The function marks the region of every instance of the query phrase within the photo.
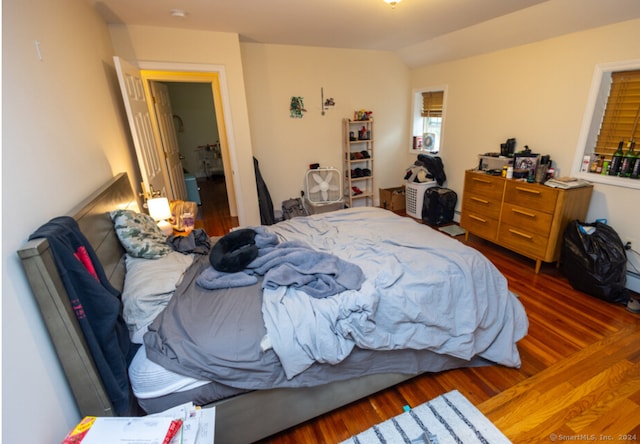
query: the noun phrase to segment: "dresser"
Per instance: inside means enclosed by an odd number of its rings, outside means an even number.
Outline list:
[[[539,273],[542,262],[554,262],[559,260],[561,251],[563,233],[568,223],[573,220],[584,220],[590,203],[593,185],[570,189],[558,189],[535,183],[529,183],[517,180],[488,175],[483,172],[470,170],[465,172],[465,177],[460,225],[466,230],[465,238],[472,234],[490,241],[535,260],[535,272]]]

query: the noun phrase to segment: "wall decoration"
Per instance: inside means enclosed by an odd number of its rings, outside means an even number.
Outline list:
[[[307,111],[304,107],[303,98],[299,96],[292,96],[290,104],[290,118],[303,118],[303,113]]]
[[[324,92],[322,87],[321,89],[321,102],[322,108],[321,115],[324,116],[325,114],[325,110],[331,107],[335,106],[335,102],[333,98],[327,98],[325,101],[324,96]]]

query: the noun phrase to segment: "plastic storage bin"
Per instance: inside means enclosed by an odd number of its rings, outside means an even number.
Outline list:
[[[406,212],[408,215],[417,219],[422,219],[422,211],[424,199],[424,195],[427,189],[437,185],[437,181],[431,181],[429,182],[405,182],[406,206]]]
[[[198,206],[201,205],[201,201],[200,197],[199,188],[197,184],[196,177],[192,174],[187,173],[183,175],[185,179],[185,184],[187,192],[188,201],[196,202]]]

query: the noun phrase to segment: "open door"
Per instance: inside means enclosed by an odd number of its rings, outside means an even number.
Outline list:
[[[142,178],[143,192],[147,196],[161,195],[170,197],[167,193],[167,187],[165,183],[160,156],[156,144],[149,110],[145,96],[145,91],[139,70],[134,66],[114,55],[114,61],[126,111],[136,154]]]
[[[156,81],[149,81],[149,85],[156,115],[156,119],[159,129],[159,137],[161,141],[173,199],[176,200],[187,200],[187,193],[183,167],[180,157],[180,151],[173,118],[173,114],[167,85]]]

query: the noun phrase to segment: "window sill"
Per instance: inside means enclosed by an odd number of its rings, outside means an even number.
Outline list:
[[[574,174],[575,177],[586,180],[590,182],[634,189],[640,189],[640,179],[622,178],[615,176],[611,176],[591,173],[578,172]]]

